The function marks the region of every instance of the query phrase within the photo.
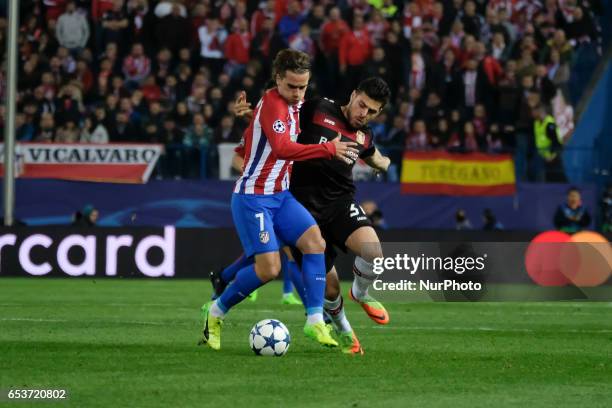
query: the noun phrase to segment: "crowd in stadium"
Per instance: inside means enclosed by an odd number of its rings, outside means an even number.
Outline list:
[[[562,180],[559,150],[572,131],[572,107],[562,105],[568,94],[567,86],[577,50],[584,45],[596,46],[600,40],[598,21],[599,3],[592,0],[442,0],[391,1],[387,0],[302,1],[294,0],[243,1],[51,0],[22,1],[18,45],[19,64],[17,134],[18,141],[55,142],[128,142],[163,143],[167,150],[157,174],[162,177],[215,177],[218,144],[239,142],[245,122],[232,116],[231,107],[238,91],[246,90],[248,102],[256,103],[269,81],[271,60],[278,50],[289,47],[309,53],[314,59],[310,95],[322,95],[345,101],[360,79],[375,75],[383,77],[394,91],[391,105],[371,124],[377,145],[392,158],[395,165],[389,179],[397,178],[403,151],[442,149],[459,152],[513,152],[519,180]],[[0,38],[0,54],[6,56],[5,38]],[[4,99],[5,75],[2,71],[0,91]],[[8,21],[0,17],[1,37]]]

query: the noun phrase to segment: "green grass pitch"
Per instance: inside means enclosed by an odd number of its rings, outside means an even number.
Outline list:
[[[612,407],[612,303],[575,302],[543,303],[389,303],[390,325],[377,328],[354,303],[347,302],[347,313],[367,353],[362,357],[352,357],[321,347],[305,339],[301,331],[304,320],[302,307],[279,305],[281,286],[278,281],[262,289],[257,302],[245,301],[228,315],[223,331],[221,352],[196,346],[200,333],[199,308],[211,291],[207,280],[191,281],[22,279],[0,278],[0,389],[67,388],[70,399],[57,403],[15,402],[14,406],[141,407],[421,407]],[[248,334],[253,324],[263,318],[276,318],[287,324],[293,338],[289,353],[281,358],[256,357],[248,347]],[[0,401],[0,408],[12,404]]]

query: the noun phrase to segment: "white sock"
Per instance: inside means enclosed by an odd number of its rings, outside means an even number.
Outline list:
[[[309,314],[307,317],[307,324],[315,324],[324,321],[322,312],[316,312],[318,313]]]
[[[214,317],[223,319],[225,317],[225,313],[218,305],[218,300],[215,300],[210,308],[209,313],[210,315]]]
[[[373,272],[373,264],[366,262],[362,257],[356,257],[353,268],[354,275],[354,279],[352,287],[352,292],[354,297],[359,300],[367,296],[369,287],[376,278],[377,275]]]
[[[341,333],[352,332],[352,328],[345,314],[343,304],[343,299],[340,294],[337,299],[333,301],[326,299],[324,301],[324,308],[328,315],[331,319],[335,330]]]

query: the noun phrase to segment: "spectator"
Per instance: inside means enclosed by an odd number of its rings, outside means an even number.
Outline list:
[[[82,129],[80,135],[80,143],[88,143],[105,144],[109,142],[109,135],[107,130],[103,123],[104,117],[103,118],[104,111],[102,108],[96,109],[96,114],[92,117],[86,118]],[[98,115],[98,109],[102,112]]]
[[[38,130],[34,139],[35,142],[53,142],[55,139],[55,123],[53,114],[49,112],[44,112],[41,116]]]
[[[149,74],[151,69],[151,61],[144,53],[144,48],[142,44],[137,43],[132,46],[132,52],[124,59],[123,66],[123,72],[127,82],[126,84],[129,89],[137,89]]]
[[[492,42],[490,48],[490,52],[493,58],[494,58],[501,63],[505,63],[508,59],[510,55],[510,48],[506,44],[504,34],[501,32],[494,32]]]
[[[17,141],[26,142],[30,141],[34,138],[35,134],[35,127],[32,122],[32,118],[24,113],[17,112],[15,121],[16,133],[16,137]]]
[[[350,29],[348,25],[341,17],[341,13],[339,7],[333,7],[329,12],[329,19],[322,25],[319,41],[319,47],[322,53],[324,69],[325,74],[321,77],[321,89],[335,90],[331,96],[335,97],[345,90],[336,89],[339,82],[338,72],[339,74],[339,55],[340,43],[345,34],[349,33]]]
[[[309,55],[314,56],[315,54],[315,44],[311,36],[311,31],[309,25],[304,22],[300,27],[299,32],[293,35],[289,38],[289,47],[296,50],[301,51]]]
[[[128,113],[124,111],[119,111],[116,115],[115,127],[110,135],[110,140],[114,142],[137,142],[141,140],[140,133],[140,128],[130,122]]]
[[[115,42],[110,42],[105,46],[105,50],[103,54],[99,57],[100,63],[100,68],[99,75],[101,76],[110,77],[115,74],[120,74],[121,62],[119,58],[118,47]]]
[[[559,205],[554,215],[553,221],[556,229],[569,233],[574,233],[582,230],[588,227],[591,222],[591,217],[587,209],[582,204],[580,191],[576,187],[572,187],[568,190],[566,203]]]
[[[551,50],[547,67],[547,73],[548,77],[556,87],[560,87],[561,89],[565,89],[565,87],[570,78],[570,72],[569,63],[561,61],[561,57],[559,51],[555,49]],[[567,95],[567,91],[564,91],[566,95]]]
[[[281,16],[276,17],[275,8],[275,0],[260,1],[259,8],[251,15],[250,28],[251,33],[255,38],[263,28],[264,22],[269,19],[271,24],[273,27]]]
[[[232,115],[228,114],[222,117],[220,125],[214,132],[213,138],[216,145],[223,143],[238,143],[241,139],[242,135],[238,132],[234,125],[234,119]]]
[[[414,121],[413,131],[408,138],[406,142],[406,149],[416,151],[428,150],[431,145],[430,135],[428,134],[426,126],[425,121],[421,120]]]
[[[74,121],[72,120],[67,120],[58,130],[54,141],[58,143],[76,143],[79,139],[79,131]]]
[[[66,5],[66,10],[58,19],[56,27],[56,36],[61,46],[67,48],[76,55],[87,43],[90,34],[89,25],[85,16],[76,10],[76,5],[74,1],[68,1]]]
[[[585,15],[583,8],[579,6],[574,8],[572,19],[567,26],[567,32],[569,40],[575,44],[580,43],[590,43],[595,36],[595,28],[587,13]]]
[[[561,182],[566,181],[563,169],[561,158],[562,141],[559,136],[559,134],[555,120],[552,116],[548,114],[543,106],[539,105],[534,110],[534,119],[533,131],[537,153],[536,157],[539,159],[536,163],[536,181]],[[543,162],[543,166],[538,164]]]
[[[148,110],[148,114],[147,121],[156,125],[159,129],[162,127],[164,115],[160,101],[153,101],[149,103]]]
[[[377,142],[383,138],[384,138],[387,132],[387,117],[388,119],[387,113],[383,111],[375,118],[371,121],[369,125],[372,131],[372,134],[375,142]]]
[[[209,146],[212,142],[213,137],[211,129],[207,126],[205,122],[204,117],[201,113],[195,113],[193,117],[191,126],[187,130],[183,139],[183,144],[188,147]]]
[[[364,77],[368,77],[377,76],[384,79],[388,84],[391,82],[389,72],[390,74],[389,65],[385,53],[384,48],[378,46],[373,49],[372,58],[365,64],[364,71]]]
[[[556,88],[555,86],[548,76],[547,68],[543,65],[537,65],[536,69],[535,84],[535,90],[540,93],[542,102],[547,106],[550,106],[552,99],[556,93]]]
[[[156,33],[157,43],[159,48],[167,48],[173,55],[177,55],[180,49],[184,47],[189,47],[191,43],[190,25],[188,20],[184,15],[184,6],[177,3],[172,3],[171,8],[171,12],[160,18],[160,19],[156,26]]]
[[[153,55],[155,47],[157,46],[156,42],[155,27],[156,29],[157,19],[154,13],[149,7],[148,0],[129,0],[127,6],[130,23],[134,40],[143,44],[147,55]],[[171,33],[167,33],[167,37],[172,37]]]
[[[413,1],[413,2],[408,3],[404,10],[403,21],[403,34],[406,39],[410,39],[414,30],[416,30],[420,28],[423,22],[421,11],[418,3]]]
[[[384,38],[385,34],[389,27],[389,23],[385,20],[382,14],[379,10],[374,9],[371,14],[370,18],[366,26],[368,33],[373,45],[376,46],[380,45]]]
[[[353,18],[353,25],[352,30],[345,33],[340,40],[339,49],[339,66],[340,72],[344,77],[344,82],[346,94],[355,89],[363,74],[363,66],[371,54],[371,42],[367,30],[364,26],[363,16],[356,14]]]
[[[502,137],[499,127],[498,123],[492,123],[490,126],[486,135],[486,152],[491,154],[495,154],[502,153],[505,151],[504,143]]]
[[[160,164],[162,171],[163,177],[171,177],[176,179],[180,178],[184,170],[188,165],[183,162],[183,152],[182,144],[184,132],[177,128],[176,124],[171,115],[167,115],[164,120],[163,127],[161,131],[160,140],[165,146],[165,151],[160,160]]]
[[[465,3],[463,12],[461,18],[465,32],[479,39],[481,32],[482,28],[484,24],[484,20],[481,15],[476,14],[476,5],[473,0],[469,0],[465,2]]]
[[[200,55],[202,58],[202,63],[210,69],[212,77],[217,77],[222,70],[225,61],[223,51],[224,44],[227,37],[227,31],[220,25],[217,17],[211,17],[206,21],[206,25],[200,27],[198,33],[201,46]]]
[[[432,147],[437,149],[438,148],[442,148],[446,147],[449,141],[451,136],[448,121],[444,116],[437,121],[435,133],[432,137]]]
[[[161,139],[161,135],[160,128],[155,122],[147,122],[144,126],[144,130],[143,141],[147,143],[160,143]]]
[[[569,41],[567,41],[566,34],[561,28],[554,32],[554,37],[547,42],[547,46],[543,50],[544,54],[541,59],[544,60],[548,59],[553,50],[555,50],[559,53],[560,57],[560,62],[567,63],[571,63],[573,56],[573,48]]]
[[[96,226],[99,216],[99,212],[92,204],[86,204],[82,210],[76,212],[73,216],[72,226],[83,227],[91,227]]]
[[[462,142],[462,150],[465,152],[475,152],[479,150],[483,140],[479,140],[475,130],[475,127],[472,121],[468,121],[464,123]]]
[[[123,8],[123,0],[114,0],[112,9],[105,12],[102,16],[102,21],[101,28],[102,26],[101,36],[102,42],[101,46],[105,47],[110,43],[114,43],[121,46],[122,49],[128,45],[124,39],[129,25],[129,22]]]
[[[181,144],[183,140],[184,133],[177,127],[174,119],[171,115],[167,115],[164,119],[163,123],[162,134],[162,142],[166,144],[166,146]]]
[[[227,37],[225,44],[225,57],[227,58],[227,62],[225,66],[225,72],[229,74],[234,79],[242,76],[246,68],[246,65],[249,61],[249,54],[250,50],[251,36],[248,30],[248,23],[246,19],[241,19],[236,22],[236,30]]]
[[[192,116],[188,109],[186,102],[177,102],[176,109],[174,114],[174,118],[177,125],[180,130],[185,131],[191,126]]]
[[[461,209],[458,209],[455,215],[455,229],[458,230],[469,230],[473,229],[472,225],[470,221],[467,217],[465,213],[465,210]]]
[[[206,88],[203,86],[197,86],[192,89],[192,93],[186,100],[188,108],[192,113],[202,112],[203,107],[207,104],[206,95]]]
[[[289,46],[289,41],[292,36],[298,33],[302,24],[304,20],[304,15],[301,14],[300,7],[300,2],[297,0],[289,0],[287,4],[287,14],[281,18],[278,24],[278,29],[284,44]]]
[[[574,111],[571,105],[567,103],[561,92],[557,92],[557,94],[552,101],[552,110],[558,130],[559,139],[562,144],[567,143],[572,136],[575,128],[574,119]]]
[[[75,79],[79,82],[84,94],[87,95],[93,89],[94,85],[94,78],[93,74],[86,61],[81,59],[77,61],[76,66]]]
[[[466,67],[461,78],[462,82],[461,86],[463,99],[461,105],[465,107],[467,111],[471,113],[476,104],[482,101],[486,91],[485,77],[478,69],[478,64],[475,59],[471,59],[466,62]]]
[[[430,123],[430,130],[435,129],[435,124],[437,124],[438,120],[446,116],[446,112],[442,105],[442,101],[436,92],[430,92],[427,96],[425,104],[422,110],[421,116],[425,123]]]
[[[486,231],[498,231],[504,229],[503,224],[498,221],[495,216],[491,209],[487,208],[483,210],[483,225],[482,229]]]
[[[165,81],[166,77],[171,74],[172,64],[172,54],[167,48],[163,48],[157,53],[153,68],[156,75],[157,81],[161,84]]]

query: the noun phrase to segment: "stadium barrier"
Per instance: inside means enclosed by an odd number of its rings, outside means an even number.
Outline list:
[[[40,227],[26,227],[0,228],[0,276],[107,278],[207,278],[209,271],[228,264],[238,257],[241,252],[240,244],[234,230],[229,228],[213,229],[179,228],[168,226],[157,228],[140,227],[122,228]],[[435,244],[440,254],[445,253],[455,257],[488,251],[490,260],[506,266],[505,268],[492,268],[487,277],[487,281],[509,283],[534,283],[523,269],[525,248],[537,233],[529,232],[399,230],[379,231],[382,242],[403,243],[417,256]],[[352,279],[353,256],[342,254],[335,264],[342,279]],[[393,247],[385,245],[385,252]],[[612,233],[605,237],[612,240]]]

